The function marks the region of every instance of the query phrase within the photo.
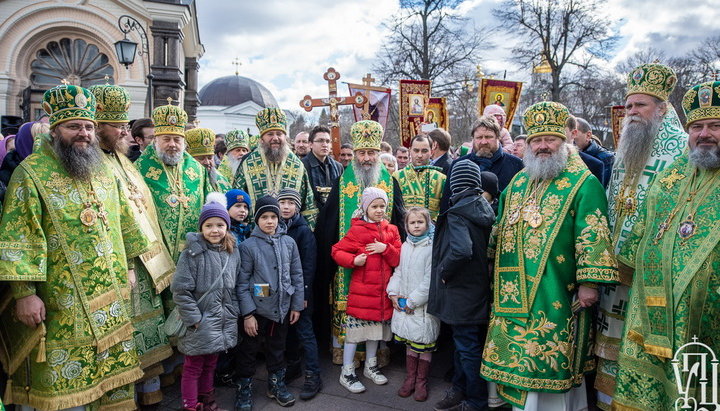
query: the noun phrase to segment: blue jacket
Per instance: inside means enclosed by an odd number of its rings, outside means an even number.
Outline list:
[[[592,156],[581,151],[578,151],[578,153],[581,158],[592,173],[605,188],[606,188],[609,181],[609,174],[608,176],[608,180],[605,180],[605,167],[602,161],[599,160]]]
[[[604,180],[600,180],[606,188],[608,183],[609,183],[613,166],[615,157],[615,153],[608,150],[602,146],[595,140],[591,139],[589,144],[582,152],[591,156],[599,160],[603,163],[604,167],[604,172],[603,174]]]
[[[304,298],[311,305],[312,289],[317,266],[317,245],[315,237],[303,215],[297,214],[285,222],[287,229],[287,235],[294,239],[298,249],[303,272],[304,292]]]
[[[474,153],[470,153],[457,159],[450,164],[447,181],[444,188],[443,196],[440,206],[440,213],[446,212],[449,208],[449,201],[451,194],[449,181],[451,180],[453,165],[463,159],[468,159],[476,163],[480,167],[481,171],[489,171],[497,176],[499,189],[501,193],[516,174],[524,168],[523,160],[511,154],[507,153],[500,146],[491,159],[479,157]]]

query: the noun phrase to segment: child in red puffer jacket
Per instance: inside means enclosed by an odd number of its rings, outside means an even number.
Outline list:
[[[356,376],[353,361],[358,342],[366,342],[366,359],[363,375],[379,385],[387,383],[387,378],[378,370],[376,357],[379,340],[389,341],[392,335],[390,325],[393,312],[393,306],[385,291],[394,268],[399,264],[401,244],[398,228],[386,221],[386,212],[388,201],[385,191],[375,187],[368,187],[363,191],[361,200],[362,218],[353,218],[349,231],[339,242],[332,247],[332,257],[340,266],[353,269],[347,302],[346,336],[343,354],[343,365],[339,382],[352,393],[364,392],[365,388]]]

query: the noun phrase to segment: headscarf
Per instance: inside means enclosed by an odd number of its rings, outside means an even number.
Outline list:
[[[11,140],[9,139],[13,139],[17,136],[15,135],[8,135],[10,136],[6,136],[4,140],[0,141],[0,165],[7,154],[7,143]]]
[[[17,153],[21,160],[23,160],[32,153],[34,139],[32,133],[32,128],[35,123],[33,122],[27,122],[22,125],[19,130],[16,137],[15,142],[15,149]]]

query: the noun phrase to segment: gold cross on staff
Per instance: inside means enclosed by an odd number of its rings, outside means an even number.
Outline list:
[[[172,97],[167,97],[167,99],[168,105],[172,105],[173,99]]]
[[[242,64],[239,60],[239,57],[236,57],[231,64],[235,65],[236,69],[235,74],[236,76],[239,75],[239,66],[243,65]]]
[[[720,77],[720,73],[717,72],[719,71],[714,71],[710,73],[711,80],[714,81],[718,81],[718,77]]]
[[[372,84],[375,80],[371,75],[370,73],[367,73],[365,77],[362,79],[364,87],[365,86],[372,86]]]
[[[66,86],[70,84],[67,80],[68,79],[63,78],[61,81],[62,84]]]
[[[109,75],[106,74],[104,77],[105,83],[107,85],[109,85],[109,79],[110,79]]]

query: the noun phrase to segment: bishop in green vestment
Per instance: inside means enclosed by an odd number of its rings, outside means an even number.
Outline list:
[[[230,182],[234,181],[234,176],[241,161],[250,150],[249,145],[249,137],[247,133],[239,129],[227,131],[225,139],[226,149],[225,155],[218,168],[218,172],[226,178]]]
[[[685,94],[682,105],[686,115],[689,134],[689,151],[655,178],[638,219],[618,258],[620,263],[634,270],[629,307],[618,360],[619,370],[613,402],[613,410],[674,410],[677,402],[696,404],[691,409],[717,409],[720,396],[720,371],[715,358],[687,357],[682,353],[720,353],[720,81],[698,84]],[[697,366],[694,373],[681,372],[684,367],[690,370]],[[710,360],[716,362],[713,371]],[[704,374],[706,383],[700,382]]]
[[[481,370],[482,377],[498,384],[498,395],[516,407],[528,410],[581,409],[587,406],[584,387],[580,387],[585,373],[594,367],[589,357],[591,346],[589,339],[590,314],[586,309],[598,301],[597,289],[598,283],[613,283],[618,281],[617,264],[611,247],[606,204],[602,186],[586,167],[574,148],[565,143],[564,124],[569,115],[567,108],[556,102],[540,102],[528,108],[524,115],[524,124],[528,132],[528,148],[524,157],[526,168],[517,174],[500,197],[498,220],[493,231],[490,254],[494,257],[494,301]]]
[[[153,121],[155,125],[155,140],[153,145],[148,146],[141,156],[136,160],[135,165],[142,175],[152,194],[153,199],[161,217],[159,221],[165,243],[174,261],[178,259],[181,252],[185,247],[186,233],[197,231],[200,210],[204,202],[205,195],[213,190],[206,177],[205,170],[185,149],[185,125],[187,121],[187,115],[181,108],[170,104],[155,108],[153,112]]]
[[[260,146],[245,156],[236,173],[233,187],[244,191],[249,194],[253,204],[260,198],[267,195],[276,196],[283,188],[292,188],[301,194],[302,203],[300,211],[307,221],[310,228],[314,229],[318,212],[314,199],[312,187],[304,165],[298,157],[290,151],[287,141],[287,120],[284,112],[276,108],[267,108],[260,111],[256,116],[256,124],[260,132]]]
[[[214,151],[215,132],[207,128],[193,128],[185,132],[186,146],[187,152],[193,156],[193,158],[205,168],[205,178],[212,188],[213,191],[224,193],[231,189],[231,185],[227,179],[215,168]]]
[[[683,154],[687,147],[687,136],[675,110],[667,100],[676,85],[676,75],[670,67],[660,64],[642,64],[627,75],[626,115],[607,193],[608,199],[608,215],[615,253],[619,253],[638,218],[639,211],[656,176]],[[609,411],[617,375],[617,360],[629,299],[629,292],[632,281],[632,272],[620,269],[620,284],[602,286],[600,290],[595,351],[598,358],[597,374],[594,387],[598,390],[598,407]]]
[[[151,245],[151,249],[130,262],[135,270],[138,285],[132,288],[131,296],[132,320],[135,329],[134,338],[144,376],[136,386],[139,405],[149,405],[158,403],[163,399],[158,376],[162,373],[161,361],[173,355],[169,341],[162,328],[165,322],[165,317],[160,293],[169,285],[175,270],[175,264],[163,241],[157,214],[152,196],[142,176],[125,154],[128,149],[125,138],[129,132],[127,111],[130,106],[130,94],[120,86],[106,84],[93,86],[89,89],[96,97],[98,104],[96,119],[98,124],[97,135],[106,162],[120,182],[135,219]]]
[[[10,377],[3,401],[46,410],[55,410],[87,405],[121,409],[135,409],[133,382],[143,376],[133,338],[132,311],[128,304],[134,272],[128,269],[128,261],[148,251],[148,242],[137,223],[119,181],[104,162],[95,134],[95,98],[91,92],[78,86],[62,85],[49,90],[44,95],[43,106],[50,115],[51,133],[39,138],[38,149],[21,163],[11,178],[5,200],[5,213],[0,224],[0,281],[10,281],[15,306],[6,297],[3,318],[3,364]]]

